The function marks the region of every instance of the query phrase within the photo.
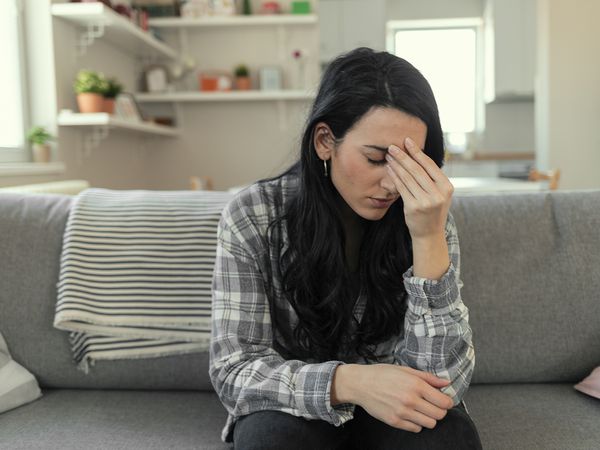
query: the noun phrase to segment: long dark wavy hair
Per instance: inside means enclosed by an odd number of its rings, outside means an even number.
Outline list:
[[[314,145],[314,130],[317,123],[324,122],[331,128],[337,143],[341,142],[349,130],[373,107],[394,108],[420,119],[428,126],[424,152],[441,168],[443,164],[444,154],[443,136],[436,102],[429,83],[417,69],[405,60],[386,52],[378,52],[362,47],[341,55],[330,63],[323,74],[316,98],[309,114],[302,137],[299,159],[282,174],[258,182],[269,182],[290,174],[298,175],[298,187],[284,207],[284,214],[268,225],[270,238],[280,229],[284,218],[290,247],[282,254],[278,269],[283,284],[277,295],[284,295],[298,316],[298,324],[292,330],[288,315],[279,316],[272,293],[269,297],[272,325],[288,342],[287,347],[275,342],[275,347],[288,358],[323,361],[333,360],[354,354],[377,361],[374,351],[376,345],[402,332],[406,307],[406,295],[402,275],[412,264],[412,248],[410,235],[404,218],[402,198],[393,203],[383,218],[377,221],[367,221],[360,248],[358,274],[351,274],[345,259],[345,233],[338,207],[339,195],[330,178],[324,176],[323,161],[319,158]],[[366,295],[366,308],[359,325],[352,314],[354,305],[351,278],[359,276],[360,293]],[[352,320],[356,323],[356,331],[349,337],[347,331]]]

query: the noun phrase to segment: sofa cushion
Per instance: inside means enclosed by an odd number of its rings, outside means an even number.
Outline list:
[[[226,412],[215,393],[183,391],[50,390],[43,390],[44,396],[38,401],[6,413],[0,416],[0,448],[13,449],[113,449],[229,449],[230,445],[220,442],[220,432],[226,420]]]
[[[596,398],[600,399],[600,366],[591,371],[593,372],[579,383],[574,386],[579,391]]]
[[[600,441],[600,401],[575,390],[572,384],[507,384],[503,385],[472,385],[464,398],[468,410],[479,431],[483,448],[487,450],[531,450],[535,449],[544,450],[586,450],[597,448]]]
[[[600,270],[600,240],[598,236],[600,225],[600,190],[582,190],[539,193],[508,193],[500,195],[454,196],[452,208],[458,231],[461,249],[461,277],[465,285],[461,291],[463,300],[469,309],[476,359],[472,383],[530,382],[579,382],[600,362]]]
[[[206,392],[160,391],[44,390],[44,396],[38,401],[6,413],[0,416],[0,448],[22,449],[43,448],[80,449],[142,448],[151,449],[175,448],[182,449],[226,449],[231,448],[220,441],[220,432],[226,419],[226,412],[215,393]],[[600,411],[600,402],[576,391],[569,384],[515,384],[511,385],[472,385],[464,399],[469,413],[476,424],[485,450],[573,449],[580,450],[595,448],[600,440],[600,429],[596,426]]]
[[[0,332],[0,414],[38,399],[42,395],[36,379],[29,371],[12,359],[2,334]]]

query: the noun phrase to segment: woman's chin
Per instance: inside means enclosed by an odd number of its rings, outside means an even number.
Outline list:
[[[389,210],[389,207],[384,209],[380,208],[364,208],[359,215],[366,220],[375,221],[381,220],[386,214]]]

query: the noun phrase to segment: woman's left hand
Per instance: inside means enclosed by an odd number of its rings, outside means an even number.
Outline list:
[[[386,165],[395,186],[403,200],[405,219],[413,241],[443,236],[454,188],[450,181],[434,161],[425,154],[411,139],[407,137],[404,144],[407,151],[405,151],[392,144],[388,149],[386,157],[388,161]]]

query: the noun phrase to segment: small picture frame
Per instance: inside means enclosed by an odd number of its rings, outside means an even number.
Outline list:
[[[159,65],[148,67],[144,73],[145,77],[146,91],[153,93],[160,92],[164,92],[168,90],[169,76],[166,67]]]
[[[141,111],[137,103],[133,94],[127,92],[123,92],[116,97],[115,104],[115,112],[116,116],[122,119],[134,121],[144,121],[143,116]]]
[[[266,66],[259,69],[259,85],[261,90],[282,90],[282,78],[281,69],[276,66]]]

